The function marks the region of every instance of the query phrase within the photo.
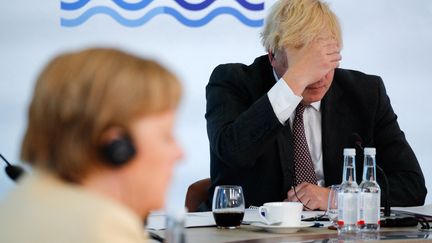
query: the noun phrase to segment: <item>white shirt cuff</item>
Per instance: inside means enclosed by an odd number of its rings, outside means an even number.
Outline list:
[[[268,91],[267,94],[274,112],[281,124],[285,124],[291,115],[295,110],[297,106],[301,101],[302,97],[295,95],[291,89],[282,78]]]

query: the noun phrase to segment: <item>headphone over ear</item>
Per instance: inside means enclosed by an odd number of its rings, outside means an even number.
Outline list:
[[[132,141],[129,136],[121,136],[102,146],[102,153],[107,163],[115,167],[119,167],[125,164],[134,157],[136,151]]]

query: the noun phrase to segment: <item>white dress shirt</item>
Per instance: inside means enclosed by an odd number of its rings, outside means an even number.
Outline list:
[[[323,166],[322,149],[321,108],[321,101],[312,103],[310,106],[306,107],[303,117],[304,119],[304,125],[306,138],[308,145],[319,186],[325,186]],[[273,71],[276,80],[278,80],[276,84],[269,90],[268,95],[272,108],[281,124],[285,125],[288,120],[292,130],[292,127],[295,115],[295,110],[297,106],[301,101],[302,97],[296,95],[282,78],[278,79],[277,74]]]

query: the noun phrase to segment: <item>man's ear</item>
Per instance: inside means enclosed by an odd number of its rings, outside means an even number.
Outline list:
[[[274,68],[277,63],[276,64],[275,54],[271,49],[270,51],[269,49],[268,54],[269,61],[272,67]]]
[[[270,63],[272,63],[274,59],[274,54],[270,49],[268,52],[268,56]]]

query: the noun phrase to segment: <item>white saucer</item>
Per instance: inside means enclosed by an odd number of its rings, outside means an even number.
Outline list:
[[[298,231],[302,228],[305,228],[310,227],[315,224],[313,223],[315,222],[301,222],[301,225],[297,226],[289,226],[271,225],[267,225],[263,223],[256,222],[251,224],[252,226],[263,229],[269,232],[283,234],[294,233]]]

